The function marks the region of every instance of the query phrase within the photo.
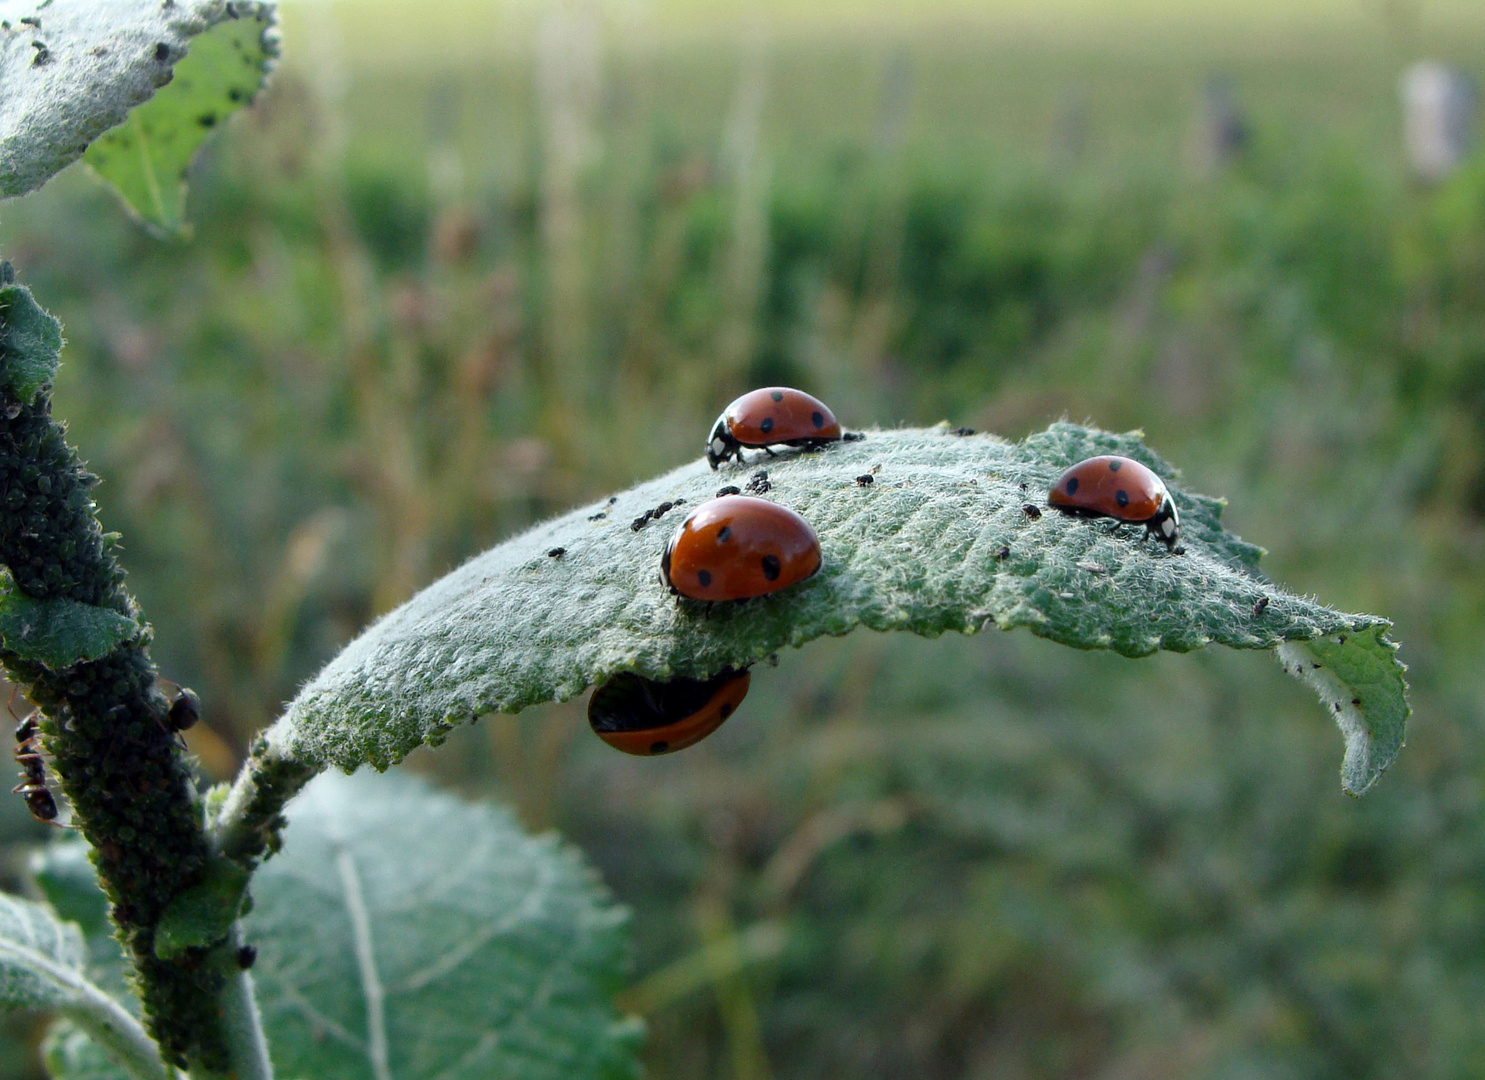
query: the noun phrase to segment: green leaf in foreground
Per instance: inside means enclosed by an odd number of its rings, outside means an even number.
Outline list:
[[[59,670],[83,660],[95,660],[141,630],[135,620],[112,610],[60,597],[37,599],[20,592],[7,571],[0,570],[0,640],[7,649],[53,670]]]
[[[168,1072],[138,1021],[116,1000],[103,992],[84,976],[86,956],[82,932],[73,923],[60,921],[49,908],[0,893],[0,1000],[6,1007],[53,1010],[88,1033],[87,1041],[96,1045],[87,1054],[93,1062],[107,1068],[108,1058],[129,1063],[129,1075],[168,1080]],[[73,1073],[53,1072],[53,1076],[69,1076]]]
[[[1377,642],[1390,623],[1380,617],[1346,614],[1276,588],[1257,569],[1261,550],[1222,529],[1220,501],[1170,485],[1181,514],[1185,554],[1171,554],[1133,527],[1042,510],[1049,485],[1066,466],[1097,453],[1119,453],[1142,461],[1170,480],[1176,471],[1149,451],[1139,438],[1059,423],[1019,443],[937,429],[870,432],[863,441],[765,460],[772,499],[801,513],[820,535],[825,563],[817,576],[788,591],[739,604],[719,604],[704,618],[701,605],[675,602],[656,579],[661,552],[681,517],[724,485],[744,486],[759,466],[727,466],[715,473],[700,460],[604,501],[547,522],[476,557],[373,625],[305,687],[257,751],[259,760],[348,769],[367,762],[384,769],[423,743],[438,744],[453,725],[493,710],[514,712],[540,702],[569,698],[621,671],[652,678],[703,677],[756,662],[780,648],[863,627],[928,635],[1021,627],[1062,644],[1135,656],[1220,645],[1265,649],[1337,635],[1369,634]],[[1367,763],[1343,776],[1349,790],[1359,792],[1392,760],[1407,710],[1400,665],[1391,659],[1393,678],[1378,680],[1347,729],[1347,760]],[[635,531],[631,522],[666,502],[682,505]],[[859,486],[855,478],[869,472],[875,483]]]
[[[105,133],[90,145],[83,160],[116,190],[128,208],[155,229],[171,234],[184,229],[185,181],[187,168],[197,148],[223,120],[254,97],[277,53],[270,6],[244,3],[231,6],[238,17],[224,20],[192,41],[188,54],[175,65],[173,81],[148,102],[132,111],[125,122]]]
[[[90,2],[38,3],[28,0],[0,0],[0,120],[0,198],[22,195],[37,188],[85,152],[89,145],[153,96],[178,100],[152,114],[147,146],[135,140],[132,150],[149,155],[149,161],[125,161],[128,151],[116,154],[100,168],[139,212],[169,227],[171,200],[177,200],[180,172],[207,126],[202,121],[211,112],[217,121],[252,97],[276,48],[271,4],[217,0],[96,0]],[[251,41],[245,54],[229,42],[191,68],[178,69],[194,39],[223,23],[237,42]],[[192,76],[177,89],[171,78],[183,72]],[[157,201],[149,195],[152,186],[161,194]]]
[[[253,879],[255,906],[245,925],[259,956],[253,970],[277,1075],[322,1080],[362,1080],[373,1075],[448,1080],[594,1080],[634,1076],[638,1025],[616,1016],[611,997],[621,986],[626,947],[624,917],[578,854],[552,837],[528,837],[504,811],[442,795],[414,776],[329,775],[318,778],[290,805],[285,845]]]
[[[42,387],[50,383],[55,375],[63,342],[61,324],[37,304],[28,288],[13,282],[14,271],[8,263],[0,263],[0,387],[21,404],[30,405]]]

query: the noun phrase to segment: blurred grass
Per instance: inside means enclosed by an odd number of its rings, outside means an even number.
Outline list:
[[[925,642],[864,635],[814,645],[759,671],[743,713],[700,747],[658,762],[622,759],[586,734],[581,701],[483,722],[414,764],[472,792],[493,793],[580,841],[636,915],[640,952],[632,1000],[650,1019],[652,1077],[1468,1077],[1485,1073],[1485,897],[1481,650],[1485,511],[1485,160],[1435,190],[1412,187],[1402,171],[1395,90],[1400,66],[1423,49],[1485,72],[1485,18],[1466,4],[937,5],[908,19],[897,6],[420,7],[365,0],[288,8],[288,63],[270,94],[193,169],[191,245],[150,241],[78,172],[4,209],[0,246],[68,330],[57,408],[98,473],[105,524],[119,530],[165,674],[202,692],[207,720],[192,744],[218,775],[285,698],[366,621],[461,559],[534,520],[692,457],[719,407],[747,386],[782,380],[819,392],[850,425],[954,421],[1016,437],[1064,414],[1118,429],[1140,426],[1197,490],[1228,496],[1233,527],[1269,548],[1268,572],[1337,605],[1395,616],[1415,685],[1415,730],[1394,772],[1360,803],[1339,796],[1340,739],[1310,697],[1263,657],[1212,654],[1131,662],[1001,635]],[[1230,166],[1204,169],[1193,151],[1204,84],[1224,74],[1245,109],[1253,138]]]

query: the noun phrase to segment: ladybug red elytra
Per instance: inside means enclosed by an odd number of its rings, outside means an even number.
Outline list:
[[[759,497],[731,495],[709,500],[690,515],[669,541],[661,560],[661,580],[674,594],[696,600],[711,601],[743,600],[780,590],[810,577],[819,570],[823,559],[816,531],[801,517],[787,508]]]
[[[814,448],[842,438],[841,427],[829,408],[811,395],[789,387],[767,387],[744,394],[728,405],[716,422],[708,438],[706,452],[708,462],[714,470],[724,461],[735,456],[742,463],[742,447],[767,449],[771,444]]]
[[[631,673],[619,674],[594,691],[588,709],[590,726],[600,738],[616,749],[637,756],[653,756],[677,751],[695,744],[713,733],[731,716],[747,694],[750,683],[750,672],[728,668],[709,680],[679,678],[660,683]]]
[[[1111,455],[1100,455],[1077,463],[1063,473],[1052,486],[1048,498],[1049,505],[1066,513],[1088,516],[1105,516],[1129,523],[1145,525],[1149,533],[1173,550],[1179,538],[1179,517],[1174,503],[1162,479],[1149,468],[1130,458]]]

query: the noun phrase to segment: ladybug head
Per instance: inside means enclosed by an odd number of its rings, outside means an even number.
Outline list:
[[[739,446],[729,427],[725,412],[716,422],[708,438],[706,449],[706,457],[711,468],[715,470],[720,464],[736,454]]]
[[[1149,533],[1153,535],[1160,541],[1166,544],[1167,548],[1173,550],[1178,542],[1180,533],[1179,516],[1172,498],[1167,491],[1157,513],[1144,523]]]

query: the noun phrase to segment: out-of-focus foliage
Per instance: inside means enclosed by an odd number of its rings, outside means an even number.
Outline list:
[[[1224,524],[1270,550],[1263,567],[1281,584],[1395,618],[1416,694],[1408,750],[1361,803],[1335,793],[1333,733],[1308,693],[1263,658],[1214,654],[1127,661],[1006,634],[924,641],[864,634],[814,644],[755,671],[749,700],[715,737],[671,759],[629,760],[590,738],[576,704],[481,723],[417,764],[472,792],[496,792],[583,844],[635,915],[654,1078],[1083,1076],[1453,1078],[1485,1072],[1480,1012],[1485,974],[1485,684],[1477,664],[1485,635],[1485,166],[1426,190],[1405,183],[1394,124],[1396,57],[1358,46],[1224,52],[1253,135],[1230,166],[1197,174],[1180,154],[1207,70],[1191,50],[1087,56],[951,40],[779,43],[770,54],[601,50],[596,68],[568,32],[470,71],[359,69],[349,56],[350,95],[287,75],[192,175],[192,246],[155,244],[71,176],[5,209],[1,251],[68,327],[56,404],[89,461],[167,674],[202,692],[205,720],[187,737],[219,769],[342,641],[425,582],[523,525],[694,457],[719,407],[749,385],[788,381],[820,394],[850,426],[950,421],[1017,438],[1064,414],[1117,431],[1141,426],[1193,489],[1227,495]]]

